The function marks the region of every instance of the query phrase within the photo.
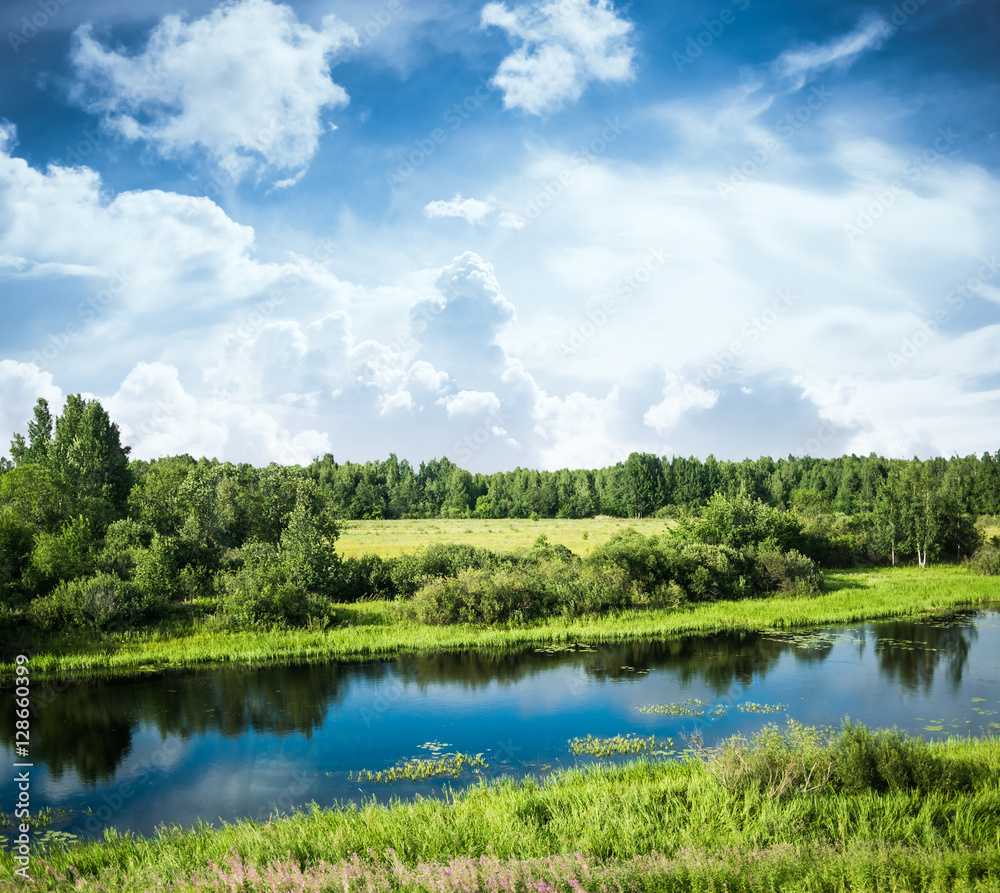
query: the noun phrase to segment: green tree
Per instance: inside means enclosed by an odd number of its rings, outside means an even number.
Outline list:
[[[84,400],[80,395],[69,395],[61,416],[55,422],[54,432],[43,462],[75,495],[77,500],[102,501],[110,506],[118,518],[126,514],[128,497],[133,481],[128,456],[130,448],[121,444],[119,429],[97,400]],[[36,413],[35,430],[39,439],[43,437],[47,422],[43,412],[40,419]],[[31,453],[35,446],[34,438],[24,461],[33,461]]]
[[[619,491],[619,502],[628,514],[636,518],[654,513],[663,503],[663,477],[659,458],[650,454],[633,452],[619,468],[617,476]]]
[[[902,486],[898,469],[893,468],[887,477],[878,485],[873,512],[876,545],[884,552],[888,551],[891,557],[891,564],[895,566],[897,548],[906,540],[908,531],[907,514],[902,492]]]

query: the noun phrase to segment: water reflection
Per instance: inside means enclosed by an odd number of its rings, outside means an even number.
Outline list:
[[[955,615],[930,622],[895,621],[878,624],[876,651],[881,672],[887,681],[894,682],[909,691],[930,691],[939,667],[944,664],[946,677],[953,691],[957,691],[962,682],[964,670],[968,662],[972,644],[977,638],[978,632],[969,615]]]
[[[941,668],[953,694],[960,686],[977,634],[975,614],[966,613],[933,620],[884,622],[846,631],[824,631],[784,635],[737,633],[655,642],[632,642],[595,646],[580,645],[502,653],[472,651],[404,656],[381,662],[315,664],[254,669],[236,668],[74,684],[34,714],[32,730],[32,756],[58,780],[69,771],[90,787],[110,781],[132,750],[137,730],[183,741],[212,734],[236,741],[251,732],[279,738],[297,734],[308,740],[352,690],[372,692],[362,713],[402,685],[423,691],[440,686],[473,697],[489,688],[514,688],[535,679],[535,704],[546,704],[547,674],[576,672],[591,685],[628,682],[649,674],[670,679],[674,688],[685,689],[698,684],[720,699],[735,686],[744,690],[763,681],[784,658],[810,672],[819,672],[836,647],[849,646],[860,663],[870,641],[882,683],[912,692],[929,692]],[[13,714],[13,692],[0,693],[0,713]],[[0,729],[0,743],[12,750],[14,730],[6,723]],[[820,689],[831,684],[820,677],[812,684]]]

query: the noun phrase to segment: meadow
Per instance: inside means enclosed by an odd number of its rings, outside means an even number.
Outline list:
[[[336,545],[337,551],[345,557],[358,557],[369,552],[387,558],[416,551],[434,543],[463,543],[498,551],[511,551],[530,547],[540,536],[545,536],[550,543],[563,545],[582,557],[620,532],[631,527],[648,536],[666,533],[672,525],[668,520],[644,518],[632,519],[599,516],[591,519],[438,519],[346,522]]]
[[[642,759],[622,765],[603,764],[559,772],[547,779],[483,783],[445,798],[325,809],[199,828],[163,827],[153,839],[107,831],[103,840],[68,846],[54,835],[35,849],[32,881],[16,889],[44,891],[298,891],[483,893],[619,893],[650,890],[749,893],[756,891],[989,891],[1000,886],[1000,741],[991,738],[931,743],[847,724],[836,734],[790,724],[785,731],[770,726],[752,740],[733,739],[719,749],[668,761]],[[10,854],[2,853],[0,867],[6,875],[13,867]]]

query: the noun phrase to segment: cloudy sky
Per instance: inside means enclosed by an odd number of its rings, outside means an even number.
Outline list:
[[[187,453],[255,463],[302,462],[331,451],[338,460],[447,457],[475,471],[606,466],[636,451],[727,458],[876,452],[902,458],[1000,449],[1000,7],[991,0],[673,0],[294,0],[286,5],[264,0],[5,0],[0,11],[0,444],[24,427],[36,398],[99,397],[139,458]]]

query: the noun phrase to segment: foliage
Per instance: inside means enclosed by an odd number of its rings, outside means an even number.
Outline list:
[[[28,619],[40,629],[51,631],[71,629],[81,627],[104,632],[134,628],[162,614],[165,608],[164,600],[142,589],[135,584],[108,573],[99,573],[93,576],[62,582],[48,595],[33,600],[27,610]]]
[[[1000,576],[1000,539],[994,537],[990,543],[981,547],[972,557],[970,561],[971,566],[979,573],[994,576]]]

